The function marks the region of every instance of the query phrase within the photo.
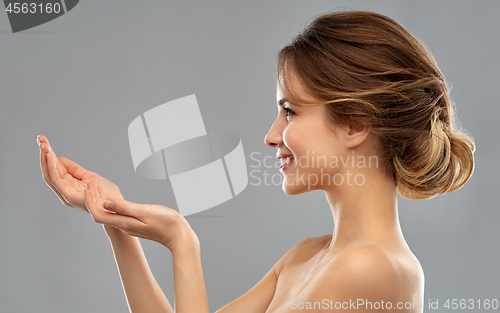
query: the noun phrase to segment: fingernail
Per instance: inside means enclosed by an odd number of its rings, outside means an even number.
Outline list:
[[[109,200],[105,200],[103,204],[103,206],[105,209],[112,210],[114,206],[114,201]]]
[[[38,135],[36,140],[38,145],[39,147],[40,145],[39,136],[41,135]]]

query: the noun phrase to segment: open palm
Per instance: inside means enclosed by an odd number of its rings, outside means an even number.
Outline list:
[[[54,152],[45,136],[40,136],[37,138],[40,148],[40,160],[43,177],[48,186],[55,192],[63,204],[88,212],[85,203],[85,198],[84,191],[87,187],[88,183],[93,183],[102,186],[108,196],[114,198],[123,198],[117,186],[103,177],[93,172],[87,170],[76,163],[64,157],[58,158]]]

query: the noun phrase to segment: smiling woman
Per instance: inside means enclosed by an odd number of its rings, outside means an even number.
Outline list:
[[[282,187],[287,195],[297,195],[313,190],[323,190],[331,209],[335,227],[333,234],[303,240],[287,252],[252,289],[216,312],[220,313],[293,312],[302,308],[314,313],[338,310],[372,312],[392,312],[396,309],[406,312],[423,312],[424,275],[419,262],[406,243],[399,224],[396,192],[410,199],[425,199],[461,188],[472,174],[474,166],[474,143],[467,135],[455,129],[452,106],[445,80],[432,56],[421,42],[390,18],[373,12],[348,11],[320,15],[278,55],[278,115],[265,139],[266,144],[276,149],[283,176]],[[64,158],[57,159],[46,138],[40,135],[39,140],[42,172],[45,180],[64,204],[89,212],[97,223],[103,224],[112,246],[131,312],[174,312],[172,307],[153,277],[137,237],[158,241],[172,251],[176,313],[209,312],[200,255],[200,243],[187,221],[176,211],[163,206],[137,204],[125,201],[116,185]]]
[[[459,189],[471,177],[474,166],[474,142],[464,133],[456,130],[452,105],[445,79],[431,54],[420,41],[393,20],[385,16],[368,12],[340,12],[323,16],[313,21],[306,30],[280,52],[278,59],[278,83],[284,98],[289,102],[306,106],[323,104],[330,125],[366,125],[375,136],[378,156],[387,175],[394,178],[400,195],[410,199],[427,199],[443,193]]]

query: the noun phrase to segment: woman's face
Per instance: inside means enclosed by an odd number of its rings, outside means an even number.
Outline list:
[[[339,173],[339,168],[332,163],[332,156],[348,155],[349,151],[343,148],[342,137],[332,130],[332,125],[327,124],[324,105],[313,105],[305,106],[289,103],[284,97],[278,86],[277,94],[278,108],[278,115],[265,139],[266,144],[277,149],[277,157],[281,159],[280,171],[284,174],[283,189],[286,194],[291,195],[300,194],[313,190],[324,189],[332,185],[332,178]],[[315,100],[300,84],[298,80],[291,77],[290,85],[303,99]],[[341,128],[336,128],[342,132]]]

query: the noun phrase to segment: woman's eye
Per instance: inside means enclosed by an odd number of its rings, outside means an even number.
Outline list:
[[[286,115],[289,116],[295,115],[295,112],[289,108],[283,107],[284,111],[288,114]]]

